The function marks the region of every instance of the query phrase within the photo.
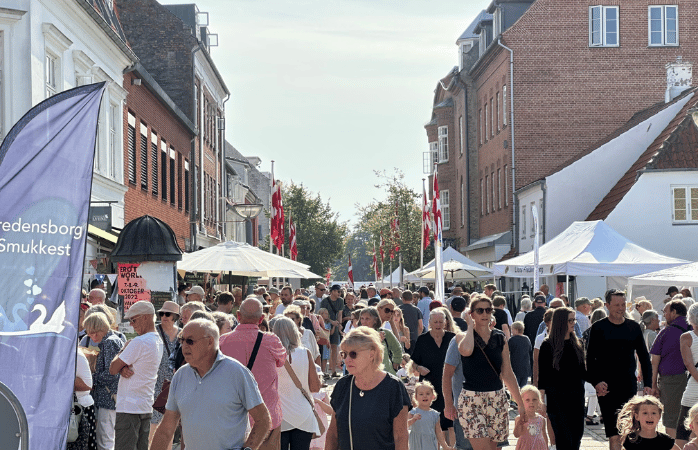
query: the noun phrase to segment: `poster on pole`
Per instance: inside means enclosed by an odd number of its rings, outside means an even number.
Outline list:
[[[124,300],[124,315],[135,302],[143,300],[151,301],[151,293],[147,286],[147,281],[138,273],[139,263],[118,263],[118,279],[119,294]]]

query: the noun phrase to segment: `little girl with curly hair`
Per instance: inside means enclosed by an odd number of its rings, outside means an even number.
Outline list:
[[[651,396],[634,396],[624,405],[618,416],[617,425],[624,450],[680,450],[671,437],[663,433],[657,431],[664,405],[655,397]]]

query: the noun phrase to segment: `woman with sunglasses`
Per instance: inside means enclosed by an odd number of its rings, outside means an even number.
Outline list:
[[[384,450],[408,450],[407,416],[410,400],[404,385],[397,377],[383,370],[383,354],[384,350],[379,332],[366,326],[361,326],[350,331],[342,340],[340,355],[349,374],[338,380],[333,390],[330,403],[334,411],[326,436],[325,450],[357,450],[361,449]]]
[[[467,331],[458,335],[458,348],[462,360],[465,379],[464,386],[458,401],[458,419],[464,432],[464,437],[469,440],[474,450],[495,450],[498,442],[506,442],[509,432],[509,405],[503,385],[504,382],[517,405],[523,405],[517,381],[512,369],[509,354],[509,349],[503,332],[496,329],[490,329],[493,307],[490,298],[483,295],[472,302],[470,312],[463,315],[469,327]],[[519,412],[525,422],[524,408],[520,408]]]
[[[154,392],[154,399],[157,399],[162,390],[165,380],[170,381],[175,373],[170,366],[169,356],[174,353],[177,345],[177,337],[181,330],[176,324],[180,316],[180,308],[177,303],[167,300],[157,314],[160,322],[156,327],[156,331],[164,343],[164,348],[160,365],[158,369],[157,379]],[[149,438],[149,442],[151,442],[158,425],[162,421],[163,414],[153,409]]]
[[[568,307],[555,308],[548,337],[541,345],[538,361],[539,366],[538,387],[543,397],[547,392],[547,412],[555,437],[556,447],[561,450],[579,450],[584,431],[585,409],[584,411],[586,370],[584,350],[574,330],[576,320],[575,311]]]
[[[453,429],[453,422],[444,415],[445,405],[442,388],[442,379],[447,350],[451,341],[455,336],[454,322],[448,310],[443,307],[437,307],[432,310],[429,316],[429,331],[418,337],[411,357],[415,368],[420,375],[419,381],[428,381],[433,385],[437,395],[436,399],[430,407],[440,413],[440,425],[447,437],[451,434],[449,429]],[[448,438],[450,444],[454,443]]]
[[[384,369],[391,374],[395,375],[402,361],[402,349],[399,342],[393,333],[380,325],[383,323],[378,307],[368,307],[361,310],[360,321],[360,325],[372,328],[378,332],[384,347],[383,358]],[[384,307],[385,310],[390,307]],[[386,314],[384,310],[382,314]]]

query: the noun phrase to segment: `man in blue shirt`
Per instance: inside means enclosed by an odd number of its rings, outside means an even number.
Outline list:
[[[419,288],[418,292],[420,296],[420,300],[418,302],[417,306],[420,310],[422,312],[423,320],[428,323],[428,319],[430,314],[429,306],[433,299],[429,295],[429,290],[425,285]]]
[[[251,372],[237,361],[219,352],[219,331],[215,323],[205,319],[196,319],[187,323],[181,337],[183,353],[187,363],[176,372],[172,380],[165,414],[153,438],[151,450],[163,450],[168,447],[180,419],[182,423],[182,434],[188,450],[217,450],[258,448],[270,430],[271,419]],[[249,435],[245,440],[245,433],[248,421],[248,413],[254,422]]]

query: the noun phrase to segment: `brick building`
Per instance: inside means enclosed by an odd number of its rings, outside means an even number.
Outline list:
[[[190,237],[190,155],[191,143],[197,133],[193,124],[141,64],[137,64],[125,74],[123,84],[128,91],[127,106],[124,116],[124,165],[128,181],[128,189],[125,195],[125,223],[147,214],[162,220],[173,229],[180,247],[184,249]]]
[[[467,143],[463,145],[474,150],[464,162],[456,158],[440,164],[438,172],[457,177],[447,181],[440,175],[440,184],[449,186],[451,205],[471,202],[469,218],[477,217],[477,226],[460,234],[459,249],[477,262],[488,264],[504,256],[501,250],[512,242],[517,242],[516,223],[526,205],[514,204],[514,191],[546,176],[628,121],[633,114],[664,99],[666,87],[666,65],[681,56],[687,61],[698,61],[697,22],[693,19],[698,11],[698,3],[684,0],[676,0],[668,5],[657,5],[647,1],[617,0],[601,6],[580,0],[562,2],[551,0],[520,1],[496,0],[477,19],[470,39],[477,35],[477,44],[467,51],[461,46],[461,69],[458,76],[466,87],[466,94],[454,98],[454,127],[463,111],[459,103],[468,103]],[[466,169],[470,175],[471,185],[464,187],[468,194],[458,195],[461,175]],[[437,92],[433,111],[437,115],[442,100]],[[427,126],[429,143],[434,141],[433,131]],[[448,169],[441,166],[454,164],[459,167]],[[462,166],[465,161],[469,163],[469,170]],[[451,223],[455,215],[451,208]]]
[[[177,155],[188,154],[190,178],[190,235],[186,242],[185,250],[194,250],[214,245],[223,240],[223,224],[224,218],[222,186],[224,161],[224,134],[225,122],[224,105],[230,94],[210,55],[211,47],[217,45],[217,36],[210,33],[208,26],[208,14],[200,12],[195,4],[181,5],[162,5],[155,0],[117,0],[116,7],[127,39],[143,66],[152,76],[198,131],[187,151],[176,149]]]

